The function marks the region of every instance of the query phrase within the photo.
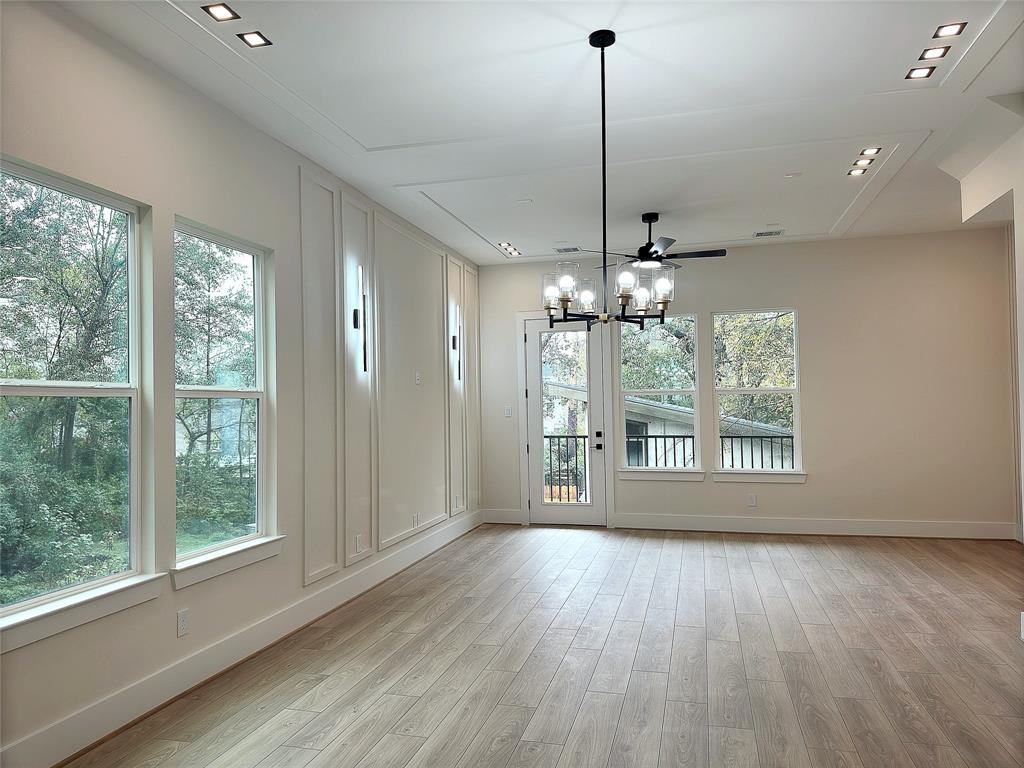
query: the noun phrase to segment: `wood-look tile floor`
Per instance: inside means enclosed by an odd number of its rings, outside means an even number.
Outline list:
[[[1024,646],[1018,638],[1024,594],[1024,549],[1010,542],[725,534],[485,525],[316,622],[161,710],[71,763],[76,768],[302,768],[619,768],[726,768],[1024,767]]]

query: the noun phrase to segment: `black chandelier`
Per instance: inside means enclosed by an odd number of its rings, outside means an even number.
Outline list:
[[[677,267],[667,260],[725,256],[726,250],[703,251],[675,254],[665,252],[676,240],[664,236],[652,243],[651,225],[659,219],[658,213],[644,213],[641,220],[648,225],[648,242],[638,250],[637,255],[612,254],[628,258],[616,266],[615,293],[619,307],[617,313],[610,313],[608,305],[609,283],[608,279],[607,208],[607,133],[605,67],[605,50],[616,42],[616,34],[610,30],[596,30],[589,35],[589,44],[600,50],[602,206],[602,309],[598,311],[596,282],[590,278],[580,278],[580,263],[567,261],[557,263],[555,272],[546,273],[543,277],[542,292],[543,306],[548,315],[550,328],[559,323],[586,321],[588,332],[597,321],[606,324],[611,320],[645,327],[646,322],[653,320],[664,323],[667,309],[674,297],[674,272]]]

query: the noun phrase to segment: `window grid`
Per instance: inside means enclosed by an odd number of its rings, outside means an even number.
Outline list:
[[[175,401],[186,399],[212,399],[252,400],[256,402],[256,529],[250,534],[217,542],[205,547],[178,553],[176,557],[178,562],[202,556],[218,550],[262,537],[269,533],[264,499],[266,478],[265,461],[267,453],[266,439],[267,435],[264,380],[265,335],[265,296],[263,280],[265,253],[259,248],[244,242],[213,233],[196,224],[178,218],[173,231],[251,256],[253,261],[255,387],[234,387],[210,385],[192,385],[175,383]]]
[[[640,471],[695,470],[701,466],[700,431],[698,415],[697,362],[697,324],[695,315],[673,315],[665,320],[688,320],[692,323],[693,335],[693,386],[674,388],[639,388],[627,389],[622,386],[622,365],[621,342],[625,328],[620,325],[619,342],[619,403],[620,412],[619,423],[623,437],[621,445],[624,449],[621,469]],[[667,464],[668,440],[663,440],[661,448],[665,454],[666,461],[659,463],[658,454],[658,435],[644,436],[642,451],[645,457],[644,464],[630,464],[630,438],[627,415],[627,401],[629,397],[644,397],[679,396],[692,398],[693,408],[693,434],[672,442],[673,464]],[[648,442],[654,440],[654,466],[650,466],[647,461],[651,453]],[[658,327],[652,323],[647,330]]]
[[[41,397],[124,398],[128,400],[128,453],[129,513],[128,568],[104,577],[88,580],[0,607],[0,617],[28,610],[40,605],[136,576],[141,572],[140,544],[142,519],[140,510],[141,416],[139,389],[139,360],[138,262],[139,246],[137,222],[139,217],[138,207],[116,197],[3,158],[0,169],[3,174],[125,214],[127,230],[127,351],[126,382],[74,381],[0,378],[0,397]]]
[[[733,387],[719,385],[717,381],[717,356],[713,363],[715,419],[716,464],[719,471],[730,472],[800,472],[803,468],[800,420],[799,373],[799,343],[797,311],[793,308],[773,308],[769,309],[712,312],[713,344],[717,347],[717,318],[725,316],[753,315],[772,313],[792,314],[793,364],[793,384],[789,387],[770,386],[766,387]],[[751,439],[745,445],[738,436],[741,464],[746,464],[745,457],[750,455],[751,463],[760,463],[762,467],[735,466],[736,461],[732,453],[737,448],[730,446],[730,467],[725,464],[725,440],[730,438],[721,434],[721,397],[733,395],[774,395],[792,396],[792,435],[787,439],[791,453],[790,466],[785,466],[785,452],[786,444],[780,437],[759,439],[756,450]],[[777,450],[782,460],[781,466],[764,468],[764,439],[769,440],[770,464],[774,464]]]

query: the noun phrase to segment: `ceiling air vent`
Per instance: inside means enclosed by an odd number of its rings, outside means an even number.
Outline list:
[[[779,229],[770,229],[753,232],[753,238],[757,239],[760,238],[773,238],[782,236],[785,232],[784,227]]]
[[[554,252],[558,254],[564,254],[577,253],[581,252],[580,247],[576,246],[572,246],[570,247],[555,247]]]

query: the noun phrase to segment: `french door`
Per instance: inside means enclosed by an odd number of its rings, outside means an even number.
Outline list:
[[[606,522],[606,480],[605,453],[612,448],[607,441],[603,385],[605,363],[603,338],[609,329],[597,323],[588,331],[585,322],[557,325],[551,330],[546,319],[524,321],[529,519],[531,523],[544,523],[605,526]]]

